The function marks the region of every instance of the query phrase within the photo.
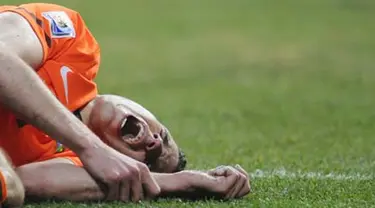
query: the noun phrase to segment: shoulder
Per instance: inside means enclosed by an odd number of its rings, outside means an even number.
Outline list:
[[[32,67],[36,68],[40,65],[43,59],[43,49],[42,45],[37,36],[32,26],[26,18],[20,14],[15,12],[2,12],[0,15],[0,47],[19,56],[23,60]]]

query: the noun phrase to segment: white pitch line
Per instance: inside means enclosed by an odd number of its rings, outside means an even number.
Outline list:
[[[332,172],[327,174],[320,172],[309,172],[297,171],[293,172],[285,170],[284,168],[279,168],[281,169],[271,170],[262,170],[258,169],[255,171],[251,173],[249,173],[252,179],[267,179],[274,178],[297,179],[305,179],[328,180],[334,180],[341,181],[352,180],[356,181],[373,180],[375,179],[375,175],[373,174],[368,174],[352,173],[354,174],[336,173]]]

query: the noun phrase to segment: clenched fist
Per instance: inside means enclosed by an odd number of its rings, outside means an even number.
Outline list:
[[[219,194],[225,199],[238,198],[242,197],[248,194],[251,190],[249,176],[247,172],[239,165],[233,167],[229,166],[220,166],[212,170],[208,171],[208,175],[213,176],[215,183],[209,184],[206,188]]]
[[[181,197],[195,198],[195,199],[199,198],[212,197],[219,199],[230,199],[242,197],[250,193],[250,181],[247,173],[241,166],[237,165],[235,166],[220,166],[207,172],[195,171],[183,171],[173,174],[154,174],[155,179],[161,188],[162,195],[169,195]]]

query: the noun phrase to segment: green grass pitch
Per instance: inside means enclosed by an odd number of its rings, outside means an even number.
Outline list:
[[[170,129],[178,143],[186,151],[189,161],[189,168],[200,169],[211,168],[221,164],[240,164],[253,175],[252,183],[253,193],[244,199],[228,202],[207,201],[187,202],[164,200],[136,205],[126,205],[126,207],[366,207],[375,206],[375,180],[373,175],[375,168],[375,23],[375,2],[371,0],[235,0],[146,1],[93,0],[49,0],[79,10],[102,46],[102,67],[97,79],[101,93],[115,93],[129,97],[141,103],[154,112]],[[125,207],[120,203],[87,205],[66,203],[45,203],[40,205],[30,204],[25,207]],[[28,1],[1,0],[2,4],[24,3]]]

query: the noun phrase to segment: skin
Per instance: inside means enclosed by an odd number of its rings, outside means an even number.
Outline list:
[[[78,167],[72,164],[67,160],[59,158],[48,161],[29,164],[16,169],[17,173],[21,179],[26,191],[26,198],[37,200],[55,199],[56,200],[66,200],[79,202],[98,201],[113,201],[117,199],[108,197],[108,190],[104,185],[92,178],[88,172],[83,168]],[[250,193],[249,175],[239,166],[232,167],[230,166],[220,166],[207,172],[187,170],[175,173],[152,173],[153,178],[156,180],[161,189],[160,197],[179,197],[189,199],[191,198],[198,199],[209,197],[213,197],[217,199],[229,199],[240,198]],[[139,200],[129,198],[129,201],[138,202]]]
[[[150,172],[146,165],[116,151],[105,144],[88,128],[67,110],[53,95],[40,79],[34,71],[42,62],[43,53],[41,45],[33,30],[27,21],[21,16],[15,13],[9,12],[4,12],[0,14],[0,27],[2,32],[0,34],[0,104],[13,112],[20,118],[37,127],[45,132],[53,138],[59,138],[59,142],[76,152],[85,166],[85,169],[95,178],[105,184],[109,189],[110,195],[121,200],[127,200],[130,194],[138,199],[143,199],[144,196],[153,197],[160,193],[160,188],[152,177]]]
[[[177,147],[170,134],[167,139],[163,134],[155,137],[153,134],[160,133],[165,128],[149,111],[133,101],[118,96],[110,95],[103,95],[98,97],[83,108],[81,112],[83,122],[89,125],[95,126],[97,134],[103,135],[107,143],[117,149],[123,154],[128,154],[134,156],[138,160],[144,162],[148,151],[153,151],[146,148],[150,142],[160,141],[152,146],[161,149],[161,153],[153,165],[159,167],[167,172],[176,168],[177,162]],[[79,201],[90,201],[105,200],[111,201],[119,199],[110,195],[106,186],[98,181],[92,178],[88,172],[83,168],[77,167],[69,160],[62,158],[47,161],[34,163],[22,166],[16,169],[25,187],[27,197],[35,199],[53,199]],[[239,166],[232,167],[228,166],[219,166],[219,167],[205,172],[188,170],[175,173],[152,173],[152,176],[160,187],[161,191],[159,197],[168,196],[176,196],[189,198],[214,197],[221,199],[230,199],[243,197],[250,192],[250,186],[248,173]],[[118,129],[125,117],[129,119],[129,115],[137,118],[139,123],[144,125],[145,132],[135,146],[133,142],[129,143],[128,139],[118,135]],[[129,201],[138,202],[137,198],[132,197],[127,199]],[[167,164],[163,167],[154,164]]]
[[[105,200],[109,201],[118,200],[118,198],[111,196],[107,186],[91,177],[89,173],[83,168],[75,166],[70,160],[62,158],[58,158],[49,161],[39,162],[28,164],[15,169],[25,187],[27,198],[43,200],[50,199],[66,200],[83,202],[84,201],[92,201]],[[220,166],[216,168],[208,171],[194,171],[188,170],[175,173],[152,173],[152,176],[160,187],[161,191],[159,197],[174,196],[189,198],[215,197],[219,199],[230,199],[243,197],[250,192],[249,175],[239,166],[232,167],[228,166]],[[150,125],[149,129],[151,134],[165,128],[152,114],[141,106],[134,102],[122,97],[110,95],[99,96],[83,108],[81,112],[83,122],[88,124],[93,122],[107,130],[111,131],[108,124],[112,124],[115,127],[122,123],[120,118],[131,116],[137,117],[144,120],[146,125]],[[145,149],[133,149],[132,145],[118,136],[107,136],[108,143],[117,145],[116,149],[122,150],[122,154],[131,154],[137,156],[147,154]],[[154,146],[164,149],[172,149],[168,153],[172,159],[175,154],[173,150],[177,150],[176,146],[171,137],[168,145],[164,145]],[[133,197],[126,200],[136,202],[139,200]],[[114,112],[109,114],[108,120],[104,119],[108,112]],[[171,167],[176,168],[172,161]],[[160,156],[157,160],[164,160]],[[141,144],[145,143],[146,136]],[[143,156],[137,159],[142,160]],[[154,140],[159,138],[152,137]],[[97,131],[102,130],[99,127]]]
[[[1,29],[0,40],[0,104],[15,113],[18,117],[39,128],[54,138],[59,138],[59,142],[76,152],[84,164],[85,168],[76,167],[63,159],[22,166],[15,170],[25,186],[26,196],[53,196],[65,190],[86,193],[86,189],[96,194],[89,199],[104,198],[108,200],[137,201],[158,196],[163,192],[165,194],[183,192],[193,193],[197,190],[204,190],[212,194],[227,198],[232,196],[239,197],[249,192],[248,177],[240,170],[229,166],[209,173],[185,171],[173,174],[151,173],[145,164],[118,152],[101,141],[94,133],[71,114],[53,95],[34,72],[42,62],[43,51],[39,41],[27,21],[20,15],[8,12],[0,13],[0,25]],[[18,184],[16,175],[14,173],[6,177],[8,190],[14,189],[12,184]],[[10,193],[7,201],[18,205],[23,203],[23,192],[16,189],[15,193],[21,198],[14,201]],[[70,167],[71,171],[64,173],[62,169]],[[60,196],[72,197],[62,192]],[[5,170],[12,170],[9,164]],[[111,144],[109,138],[106,143]],[[74,180],[81,180],[81,184]],[[43,165],[45,169],[40,168]]]
[[[6,199],[4,203],[7,207],[13,207],[11,208],[21,207],[23,203],[25,196],[25,192],[24,187],[21,180],[12,167],[12,164],[10,163],[8,158],[5,152],[3,152],[0,148],[0,171],[4,178],[7,189],[7,195]]]
[[[85,106],[81,111],[82,121],[100,137],[107,144],[123,154],[149,165],[150,169],[154,172],[159,172],[170,173],[176,170],[178,163],[178,148],[168,129],[150,112],[142,106],[135,102],[120,96],[112,95],[101,95]],[[127,130],[131,130],[135,125],[139,125],[140,129],[135,129],[132,134],[126,136]],[[126,130],[121,133],[121,129]],[[138,140],[130,139],[134,137]]]

